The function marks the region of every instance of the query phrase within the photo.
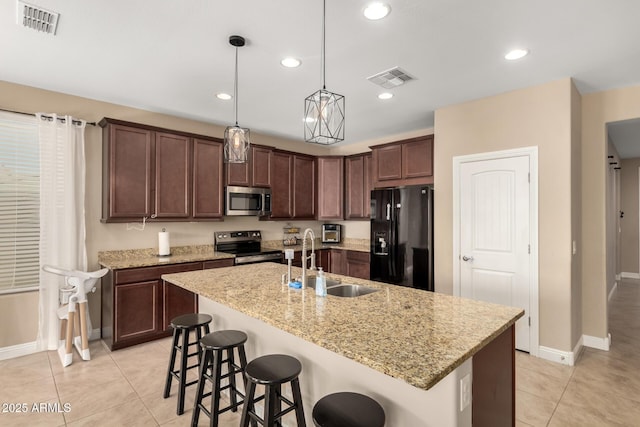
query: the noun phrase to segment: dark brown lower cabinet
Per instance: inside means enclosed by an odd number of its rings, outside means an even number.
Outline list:
[[[144,341],[148,338],[162,333],[163,329],[161,324],[162,300],[162,286],[159,280],[150,280],[152,281],[139,282],[128,284],[123,284],[115,287],[114,298],[114,342],[139,341]]]
[[[198,312],[198,300],[196,294],[161,280],[163,274],[175,273],[228,266],[233,266],[233,259],[209,261],[136,268],[112,270],[102,279],[102,309],[101,316],[102,324],[101,335],[103,340],[111,350],[115,350],[171,335],[170,321],[175,317],[184,314]]]
[[[515,326],[511,326],[495,339],[473,356],[472,363],[473,367],[472,390],[472,426],[477,427],[484,427],[511,426],[515,425]]]
[[[330,272],[335,274],[339,274],[343,275],[346,274],[346,251],[339,249],[330,249]]]
[[[170,325],[172,319],[180,315],[197,312],[198,306],[198,296],[194,293],[169,283],[162,281],[163,293],[163,321],[162,326],[164,331],[172,333]]]
[[[370,255],[368,252],[350,251],[346,251],[346,270],[345,275],[358,278],[366,279],[370,279]]]
[[[356,278],[369,279],[370,277],[370,253],[357,251],[338,249],[330,249],[330,272]]]

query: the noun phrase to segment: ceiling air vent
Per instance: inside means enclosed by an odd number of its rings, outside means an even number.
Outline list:
[[[17,24],[38,31],[54,35],[56,32],[59,14],[45,9],[41,7],[29,4],[19,0],[17,2]]]
[[[390,89],[401,85],[409,81],[414,80],[414,77],[410,75],[405,71],[398,67],[395,67],[390,69],[366,78],[371,82],[380,86],[386,89]]]

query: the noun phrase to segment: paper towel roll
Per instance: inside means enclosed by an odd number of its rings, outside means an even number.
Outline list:
[[[164,231],[164,228],[163,231],[159,232],[158,235],[158,255],[161,256],[165,256],[170,255],[170,251],[169,232]]]

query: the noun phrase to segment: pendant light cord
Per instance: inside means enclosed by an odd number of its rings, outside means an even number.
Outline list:
[[[326,73],[325,71],[326,67],[325,62],[326,64],[325,54],[326,56],[326,39],[325,30],[326,8],[326,0],[323,0],[323,4],[322,27],[322,46],[321,50],[322,62],[322,72],[323,86],[323,90],[326,89]]]
[[[238,101],[237,97],[238,87],[238,48],[236,45],[235,50],[235,65],[234,88],[234,98],[235,120],[235,126],[238,127]]]

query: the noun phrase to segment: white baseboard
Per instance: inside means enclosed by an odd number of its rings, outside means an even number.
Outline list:
[[[583,341],[583,345],[587,347],[598,349],[606,351],[609,351],[611,343],[611,334],[608,334],[607,337],[601,338],[587,335],[583,335],[582,339]]]
[[[37,341],[5,347],[0,348],[0,360],[5,360],[27,355],[32,354],[38,352],[37,347]],[[89,335],[89,341],[100,340],[100,328],[95,328],[97,329],[92,329]]]
[[[621,272],[623,273],[620,273],[620,277],[623,278],[640,279],[640,273],[625,272]]]
[[[569,366],[573,366],[575,362],[576,356],[575,350],[572,352],[568,352],[555,349],[543,346],[539,347],[538,357],[547,360]],[[579,343],[580,348],[582,343]]]
[[[0,349],[0,360],[10,359],[31,354],[38,352],[37,347],[37,341],[30,342],[1,348]]]

